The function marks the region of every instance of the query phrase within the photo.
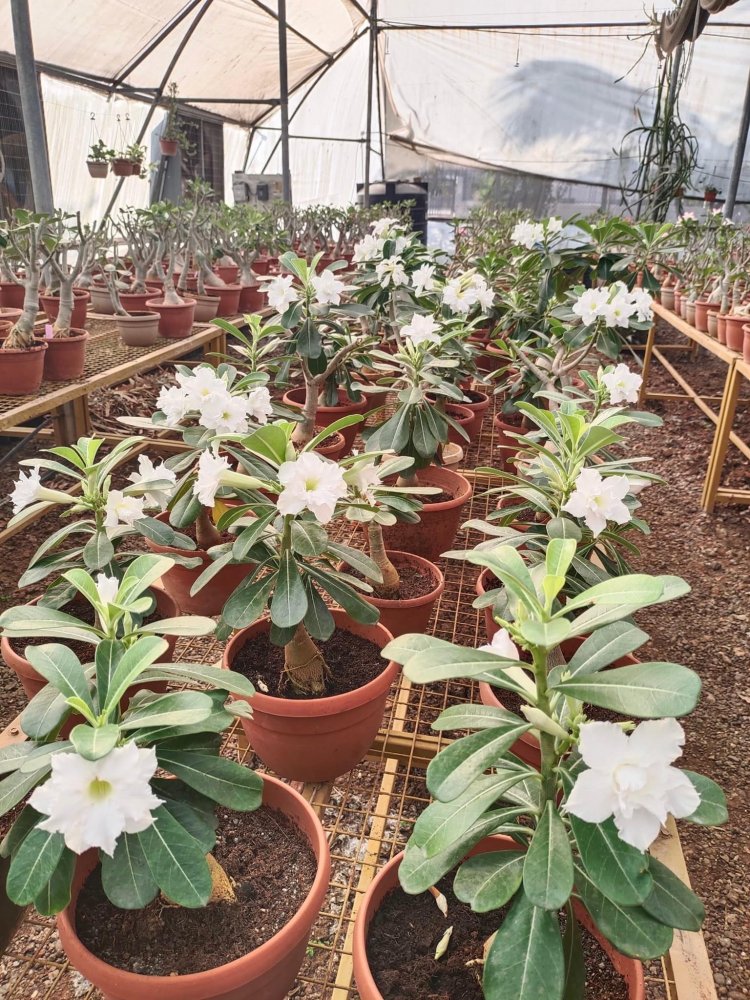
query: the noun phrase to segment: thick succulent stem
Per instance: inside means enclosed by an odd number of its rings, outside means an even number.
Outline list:
[[[399,596],[401,579],[397,570],[390,559],[386,550],[381,525],[374,522],[370,522],[367,530],[370,555],[382,573],[382,583],[375,586],[375,592],[378,597],[385,599],[393,599]]]
[[[301,413],[302,419],[296,424],[292,436],[292,440],[295,445],[302,446],[308,443],[315,436],[315,423],[318,406],[318,387],[314,378],[305,371],[305,399]]]
[[[73,278],[68,277],[60,281],[58,315],[53,326],[53,336],[57,338],[65,338],[72,335],[71,324],[74,305]]]
[[[206,550],[216,545],[221,544],[222,538],[221,534],[211,519],[209,508],[202,507],[195,524],[196,541],[199,549]]]
[[[280,684],[281,689],[288,680],[296,691],[306,694],[323,694],[330,671],[322,654],[309,635],[303,624],[299,623],[296,628],[294,638],[284,646],[284,670]]]
[[[34,335],[35,328],[34,326],[39,309],[39,275],[37,270],[33,269],[24,284],[25,288],[25,294],[22,314],[12,328],[2,345],[2,349],[13,350],[22,350],[29,349],[35,346]]]

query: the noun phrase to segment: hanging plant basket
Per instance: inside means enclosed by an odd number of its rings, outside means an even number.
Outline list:
[[[161,138],[159,139],[161,155],[166,156],[175,156],[178,150],[178,144],[177,140],[172,140]]]
[[[106,161],[96,161],[88,160],[87,163],[88,172],[92,178],[105,178],[108,172],[109,166]]]
[[[132,163],[129,159],[121,158],[115,158],[112,162],[112,171],[116,176],[121,177],[132,176]]]

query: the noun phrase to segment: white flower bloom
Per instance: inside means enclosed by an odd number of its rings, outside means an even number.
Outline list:
[[[32,467],[25,477],[22,470],[10,496],[13,507],[13,514],[17,514],[23,509],[41,498],[42,485],[40,479],[40,470]]]
[[[116,577],[106,575],[102,573],[96,575],[95,583],[97,592],[100,599],[103,604],[110,604],[114,603],[119,587],[119,582]]]
[[[409,340],[412,344],[417,345],[425,343],[440,344],[441,339],[437,331],[440,329],[439,325],[432,316],[426,315],[414,314],[411,319],[410,323],[402,328],[401,332],[403,336]]]
[[[192,405],[185,390],[180,386],[165,386],[161,390],[157,399],[157,408],[164,413],[169,425],[178,425],[190,411]]]
[[[162,803],[152,792],[150,781],[157,769],[156,753],[153,747],[139,749],[133,741],[111,751],[97,761],[89,761],[75,753],[58,753],[51,758],[52,773],[49,779],[35,790],[29,800],[29,805],[48,818],[37,825],[45,831],[62,834],[67,847],[76,854],[81,854],[90,848],[99,848],[112,857],[119,837],[124,833],[132,834],[144,831],[153,824],[152,811]]]
[[[554,235],[562,231],[563,227],[562,219],[555,217],[550,217],[547,221],[545,227],[548,235]]]
[[[139,487],[146,487],[143,495],[148,507],[166,508],[171,493],[163,489],[154,490],[147,489],[149,483],[168,481],[172,486],[176,486],[176,473],[162,462],[156,467],[148,456],[140,455],[138,461],[138,470],[130,474],[129,481]]]
[[[391,235],[391,230],[395,228],[401,228],[401,223],[399,219],[386,217],[376,221],[371,224],[372,233],[374,237],[379,238],[386,237]]]
[[[212,451],[206,450],[201,454],[197,468],[197,479],[193,489],[195,495],[204,507],[214,507],[216,493],[222,484],[222,475],[231,472],[229,462],[225,457],[217,455]]]
[[[684,223],[690,221],[694,221],[696,218],[696,214],[691,211],[685,211],[679,217],[678,222]]]
[[[108,494],[105,509],[105,515],[104,528],[114,528],[122,524],[132,526],[135,521],[144,517],[145,498],[127,495],[119,490],[110,490]]]
[[[435,266],[428,264],[423,264],[412,273],[412,283],[416,294],[419,298],[426,293],[435,290],[435,284],[434,278],[435,270]]]
[[[627,365],[623,363],[619,363],[612,372],[602,375],[602,382],[607,389],[611,404],[626,403],[637,403],[639,391],[643,380],[641,375],[636,372],[631,372]]]
[[[342,471],[336,463],[327,460],[313,452],[304,452],[294,461],[284,462],[280,467],[278,475],[279,481],[284,488],[277,499],[277,508],[282,515],[297,515],[306,509],[311,511],[317,520],[322,524],[328,523],[334,515],[336,503],[347,494],[347,486]]]
[[[199,423],[208,430],[213,431],[217,434],[242,434],[248,430],[247,401],[243,396],[232,396],[226,389],[221,393],[215,395],[201,406],[199,417]]]
[[[634,496],[638,495],[645,489],[653,485],[653,481],[648,479],[630,476],[628,477],[629,487],[629,493]]]
[[[270,393],[266,386],[260,386],[250,391],[247,397],[246,403],[248,416],[257,423],[262,425],[266,424],[273,411]]]
[[[398,235],[395,238],[395,255],[401,255],[406,248],[413,242],[414,236]]]
[[[379,468],[373,461],[361,461],[350,467],[344,474],[344,481],[350,485],[355,492],[369,501],[374,499],[373,491],[382,485]]]
[[[649,321],[653,318],[653,298],[649,292],[642,288],[634,288],[631,293],[631,298],[636,310],[636,316],[637,320],[642,322]]]
[[[510,637],[506,628],[500,628],[494,635],[490,643],[479,647],[480,651],[487,652],[509,659],[519,660],[519,651],[517,647]]]
[[[394,287],[408,284],[408,277],[405,270],[403,260],[397,256],[393,256],[382,261],[376,265],[376,272],[378,280],[383,288],[388,288],[390,284]]]
[[[455,314],[467,315],[478,300],[477,291],[472,279],[473,275],[466,274],[455,277],[448,281],[442,290],[442,303]]]
[[[494,290],[489,287],[485,279],[479,275],[475,275],[472,283],[476,295],[477,301],[482,310],[487,312],[492,308],[494,301]]]
[[[299,294],[297,289],[293,287],[294,276],[290,275],[280,275],[269,280],[266,287],[269,306],[277,312],[282,315],[286,312],[290,305],[299,300]]]
[[[540,223],[535,223],[531,220],[527,220],[522,222],[517,223],[511,234],[511,241],[517,245],[523,246],[528,249],[532,249],[536,243],[543,242],[544,238],[544,226]]]
[[[607,296],[605,289],[597,288],[591,288],[584,291],[578,298],[572,307],[572,312],[581,318],[584,324],[588,325],[600,317],[602,305],[606,302]]]
[[[176,377],[178,384],[184,391],[191,410],[199,410],[207,402],[211,400],[218,394],[223,394],[227,392],[227,384],[222,378],[218,377],[214,368],[210,366],[202,365],[192,370],[189,374],[178,373]]]
[[[632,515],[622,500],[629,493],[629,482],[626,476],[611,476],[604,478],[594,469],[583,469],[576,480],[574,491],[562,509],[576,517],[581,518],[596,537],[605,529],[608,519],[618,524],[626,524]]]
[[[688,777],[670,763],[682,754],[685,733],[675,718],[641,722],[628,737],[617,724],[609,722],[590,722],[581,726],[579,748],[582,757],[589,769],[579,775],[567,802],[567,811],[588,823],[601,823],[613,815],[620,839],[644,852],[656,838],[669,813],[678,818],[691,815],[700,805],[700,797]]]
[[[618,293],[612,298],[603,303],[599,313],[608,327],[627,327],[631,316],[635,313],[636,307],[626,290]]]
[[[310,282],[315,291],[315,299],[321,305],[339,305],[341,301],[341,297],[342,293],[348,290],[349,286],[336,277],[335,272],[325,269],[319,275],[314,275],[310,278]]]
[[[380,257],[385,242],[368,233],[363,240],[354,245],[353,260],[356,264],[370,261]]]

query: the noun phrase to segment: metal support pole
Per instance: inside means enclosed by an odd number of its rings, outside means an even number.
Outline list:
[[[376,57],[377,35],[377,0],[372,0],[371,8],[369,42],[368,65],[368,82],[367,93],[364,162],[363,204],[366,209],[370,204],[370,174],[372,127],[373,94],[374,86],[374,66]]]
[[[741,176],[750,125],[750,72],[749,70],[742,115],[730,180],[724,207],[724,216],[732,219],[738,187]]]
[[[289,94],[288,81],[286,0],[278,0],[278,45],[279,67],[280,111],[282,165],[282,184],[283,200],[291,205],[292,199],[289,146],[289,124],[288,101]]]
[[[54,211],[54,205],[46,140],[33,47],[28,0],[12,0],[11,7],[17,71],[29,160],[35,211],[46,213]]]

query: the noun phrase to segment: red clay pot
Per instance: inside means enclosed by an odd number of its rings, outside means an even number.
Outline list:
[[[743,361],[748,364],[750,364],[750,324],[745,324],[743,327],[743,333],[744,337],[743,344]]]
[[[63,338],[51,338],[46,341],[47,347],[44,357],[44,378],[53,381],[66,381],[80,378],[83,372],[85,363],[86,347],[89,336],[86,330],[73,329],[74,336]]]
[[[738,316],[730,314],[726,316],[726,346],[731,350],[741,353],[743,349],[743,343],[744,337],[743,328],[747,323],[749,319],[745,316]]]
[[[206,286],[205,290],[208,295],[219,298],[219,306],[216,314],[221,317],[231,317],[236,316],[239,312],[239,304],[242,288],[239,284],[228,284],[223,287]]]
[[[453,496],[451,500],[425,504],[420,514],[420,522],[416,524],[401,522],[383,529],[384,538],[388,549],[413,553],[433,562],[452,547],[457,530],[462,517],[462,509],[472,496],[472,486],[466,478],[451,469],[437,466],[431,466],[417,472],[418,485],[438,488]]]
[[[0,395],[22,396],[36,393],[39,389],[42,381],[44,366],[44,355],[47,349],[47,343],[43,342],[30,349],[22,349],[0,350]]]
[[[695,314],[694,316],[696,329],[697,329],[701,332],[708,333],[708,324],[707,320],[708,314],[708,301],[699,299],[695,303]]]
[[[271,261],[271,257],[263,255],[256,258],[252,265],[252,270],[259,275],[267,275],[269,271]]]
[[[10,323],[12,325],[16,323],[24,311],[20,308],[4,307],[0,307],[0,321]]]
[[[236,283],[241,269],[236,265],[216,265],[213,269],[216,274],[228,285]]]
[[[719,313],[717,316],[717,338],[720,343],[726,345],[726,315]]]
[[[667,309],[674,312],[675,304],[675,292],[673,287],[665,285],[662,285],[661,289],[660,298],[661,304]]]
[[[256,313],[261,311],[267,306],[267,298],[260,285],[254,286],[242,286],[239,300],[238,309],[239,313]]]
[[[25,289],[23,285],[19,285],[14,282],[10,282],[0,281],[0,305],[5,308],[13,308],[22,310],[25,296]]]
[[[474,416],[471,410],[462,404],[447,403],[446,408],[446,413],[468,433],[468,426],[473,422]],[[448,436],[448,441],[465,448],[471,443],[452,427],[449,427]]]
[[[357,403],[349,399],[344,388],[338,388],[339,405],[335,406],[318,405],[315,424],[325,428],[342,417],[351,414],[363,414],[368,410],[368,404],[364,399]],[[306,391],[304,386],[287,391],[283,397],[283,402],[291,408],[302,410]],[[345,449],[342,454],[346,455],[351,452],[360,424],[355,424],[345,428],[341,432],[345,440]]]
[[[367,939],[369,927],[386,895],[391,891],[399,887],[398,871],[403,855],[402,851],[384,866],[368,887],[355,919],[353,943],[354,974],[357,988],[361,1000],[384,1000],[371,973],[367,957]],[[579,923],[595,936],[616,970],[626,980],[629,1000],[645,1000],[645,987],[642,963],[637,960],[622,955],[599,933],[586,910],[574,899],[574,912]],[[509,837],[496,835],[482,840],[469,852],[467,856],[502,850],[518,850],[518,844]],[[409,933],[409,928],[395,928],[396,932]]]
[[[146,303],[154,297],[154,291],[148,291],[144,293],[121,292],[119,296],[123,308],[129,313],[147,311]],[[161,292],[164,286],[159,291]]]
[[[516,423],[510,422],[510,418],[501,413],[496,415],[494,419],[494,443],[499,452],[501,460],[501,468],[506,471],[515,473],[515,466],[513,462],[517,453],[521,450],[521,446],[516,438],[510,435],[524,433],[524,428],[520,420]]]
[[[331,780],[347,772],[362,760],[379,731],[391,687],[399,671],[397,663],[385,661],[382,673],[362,687],[348,693],[314,699],[292,700],[257,692],[249,700],[253,710],[252,719],[240,719],[248,741],[263,763],[280,776],[293,780],[319,782]],[[391,639],[391,633],[381,624],[363,625],[353,621],[342,610],[332,610],[336,627],[374,642],[382,649]],[[268,632],[271,620],[264,618],[236,633],[225,649],[222,666],[229,669],[240,649],[255,637]]]
[[[491,607],[485,607],[483,611],[487,640],[491,643],[494,636],[500,627],[495,621]],[[475,590],[478,597],[484,596],[488,589],[487,585],[489,576],[492,575],[488,568],[483,568],[477,578],[475,586]]]
[[[84,330],[86,322],[87,307],[90,297],[89,290],[73,288],[74,304],[71,319],[71,327],[75,329]],[[51,295],[39,294],[40,304],[50,321],[54,322],[58,317],[60,300],[58,295]]]
[[[193,325],[195,306],[195,300],[191,298],[184,298],[184,304],[178,305],[171,305],[164,303],[163,299],[157,298],[148,298],[143,308],[159,313],[160,318],[159,325],[159,334],[165,338],[176,339],[184,339],[190,336]]]
[[[464,390],[468,397],[459,405],[472,412],[473,416],[471,422],[464,427],[469,435],[471,441],[474,442],[479,439],[486,414],[490,404],[490,398],[487,394],[473,388],[469,390]],[[468,392],[475,396],[481,397],[471,402]]]
[[[333,460],[337,461],[347,453],[346,442],[344,436],[341,432],[334,432],[332,442],[320,445],[314,449],[316,453]],[[316,426],[315,431],[316,435],[324,428]]]
[[[75,931],[75,911],[77,899],[85,880],[97,863],[96,852],[88,852],[78,860],[70,904],[58,915],[57,924],[62,945],[72,966],[103,992],[105,1000],[250,1000],[284,1000],[291,990],[304,958],[311,931],[324,902],[330,875],[330,853],[325,832],[313,809],[296,790],[266,773],[263,777],[263,804],[282,813],[293,821],[305,836],[315,854],[318,864],[315,880],[305,901],[289,922],[268,941],[243,957],[204,972],[170,977],[141,975],[113,967],[99,959],[82,944]]]
[[[190,591],[193,584],[204,570],[212,561],[204,550],[187,550],[158,545],[145,537],[145,542],[150,551],[171,556],[180,555],[192,558],[197,557],[201,559],[201,565],[192,569],[176,564],[161,577],[161,584],[177,605],[182,614],[190,614],[211,616],[220,614],[225,603],[229,596],[254,567],[253,563],[230,564],[221,569],[206,586],[192,597]],[[156,516],[158,520],[168,524],[168,513],[164,512]]]
[[[685,312],[684,317],[689,325],[695,326],[696,303],[694,302],[688,302],[685,306]]]
[[[413,598],[382,599],[371,594],[361,594],[366,601],[380,610],[379,622],[395,637],[408,633],[426,633],[432,612],[444,589],[444,577],[440,569],[431,562],[409,552],[387,550],[388,557],[399,572],[406,566],[416,567],[424,575],[432,579],[432,587],[426,594]],[[339,568],[346,568],[343,562]]]
[[[176,155],[178,150],[178,141],[163,138],[159,138],[159,142],[161,155],[170,157]]]
[[[13,324],[11,321],[5,320],[0,320],[0,341],[4,341],[10,332],[12,328]]]

